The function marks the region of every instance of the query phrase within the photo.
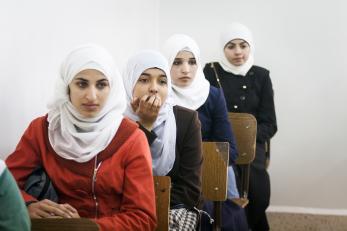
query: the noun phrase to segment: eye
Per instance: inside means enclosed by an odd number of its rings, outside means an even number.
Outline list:
[[[138,82],[143,83],[144,84],[149,82],[149,81],[148,77],[144,76],[142,78],[141,76],[138,80]]]
[[[195,58],[191,58],[193,59],[189,59],[188,63],[190,64],[188,65],[196,65],[196,63],[197,63]]]
[[[233,44],[228,44],[226,47],[226,48],[231,50],[235,48],[235,45]]]
[[[108,81],[100,81],[102,82],[97,82],[96,86],[97,88],[97,89],[101,90],[109,86],[109,85]]]
[[[83,89],[88,87],[88,83],[85,81],[77,81],[76,84],[79,88]]]
[[[173,65],[181,65],[182,63],[182,61],[177,59],[175,59],[173,63]]]
[[[167,85],[167,78],[165,77],[161,77],[159,80],[160,85]]]

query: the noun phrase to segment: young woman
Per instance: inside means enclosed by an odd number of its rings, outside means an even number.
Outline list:
[[[233,23],[226,32],[221,35],[221,58],[219,62],[207,64],[204,69],[205,76],[212,85],[223,89],[229,112],[240,112],[251,113],[256,117],[258,126],[257,135],[256,157],[251,166],[249,192],[249,203],[246,208],[249,225],[252,230],[269,230],[268,224],[265,211],[269,204],[270,194],[270,185],[269,176],[266,169],[265,142],[269,140],[277,131],[277,126],[272,85],[268,70],[254,65],[254,46],[251,31],[243,25],[238,23]]]
[[[0,230],[6,231],[10,231],[19,230],[27,231],[31,230],[30,219],[22,197],[21,196],[17,186],[16,182],[11,174],[7,168],[3,160],[0,159]]]
[[[200,51],[195,41],[188,36],[181,34],[177,34],[170,37],[164,44],[164,53],[168,59],[171,66],[172,89],[175,103],[198,112],[201,123],[202,141],[209,141],[229,142],[230,146],[229,151],[228,186],[228,200],[223,203],[223,209],[222,230],[248,230],[245,214],[243,209],[233,203],[230,199],[239,197],[236,185],[234,170],[237,153],[234,137],[228,119],[226,106],[224,96],[221,90],[210,85],[203,73],[200,61]],[[202,229],[211,230],[212,226],[203,219],[202,225]],[[205,203],[205,209],[211,212],[211,203]]]
[[[149,50],[144,50],[133,56],[128,62],[123,78],[128,102],[125,114],[140,124],[140,128],[146,133],[151,150],[153,165],[153,171],[154,175],[166,175],[171,177],[171,181],[170,222],[169,221],[170,230],[194,230],[198,219],[197,211],[193,208],[199,204],[201,192],[201,167],[202,161],[200,123],[196,112],[177,106],[173,107],[171,93],[171,80],[167,62],[165,58],[160,53]]]
[[[43,166],[52,182],[59,197],[58,203],[46,199],[41,201],[21,190],[31,218],[48,218],[54,216],[69,218],[83,217],[92,219],[99,225],[101,230],[153,230],[156,224],[155,199],[150,151],[145,136],[136,123],[124,118],[122,114],[125,108],[125,96],[121,77],[114,66],[114,61],[107,51],[95,45],[84,45],[73,50],[66,58],[61,67],[61,74],[57,82],[53,99],[49,106],[48,114],[33,120],[25,132],[15,150],[6,161],[20,188],[23,189],[28,177],[36,167]]]

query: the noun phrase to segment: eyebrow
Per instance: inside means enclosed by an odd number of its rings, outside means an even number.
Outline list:
[[[145,76],[150,77],[152,76],[148,73],[143,72],[141,75],[141,76],[144,75]],[[167,78],[168,77],[164,74],[161,74],[158,76],[163,77]]]
[[[82,78],[84,77],[78,77],[73,80],[77,81],[76,80],[84,81],[88,81],[89,80]]]
[[[185,58],[181,58],[177,57],[179,58],[175,58],[176,61],[176,59],[179,60],[183,60]],[[195,57],[191,57],[188,59],[197,59]]]
[[[241,45],[248,44],[248,42],[244,41],[243,41],[239,43],[232,42],[228,42],[226,45],[226,46],[229,45],[235,45],[240,44]]]
[[[87,82],[90,81],[82,77],[78,77],[73,80],[77,81],[76,80]],[[106,78],[102,78],[104,79],[100,79],[95,82],[98,82],[108,81],[108,79]]]
[[[108,81],[108,79],[104,78],[96,81],[99,82]]]

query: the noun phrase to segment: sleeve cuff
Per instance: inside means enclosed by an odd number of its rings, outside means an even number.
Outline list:
[[[149,145],[151,145],[157,137],[157,134],[156,136],[155,132],[147,130],[147,129],[138,122],[137,122],[139,126],[139,127],[145,134],[147,138]]]

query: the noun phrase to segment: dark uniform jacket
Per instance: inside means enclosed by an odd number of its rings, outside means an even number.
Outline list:
[[[264,168],[265,166],[265,142],[271,138],[277,132],[277,126],[274,102],[274,95],[271,80],[269,76],[269,71],[261,67],[253,65],[246,75],[247,76],[234,75],[233,73],[227,72],[221,67],[219,63],[214,63],[218,75],[220,80],[220,83],[223,89],[229,113],[230,112],[241,112],[253,114],[257,120],[257,145],[256,158],[253,163],[255,167]],[[215,87],[220,87],[216,79],[215,73],[210,64],[206,64],[204,68],[204,73],[207,80]]]
[[[183,207],[191,209],[191,208],[199,206],[201,194],[201,178],[202,156],[202,148],[201,127],[197,112],[178,106],[174,106],[173,109],[176,121],[177,134],[176,137],[176,158],[172,169],[167,175],[171,177],[171,189],[170,200],[171,208],[178,208]],[[145,132],[150,145],[155,140],[156,134],[147,130],[142,126],[139,127]]]
[[[203,141],[228,142],[229,144],[229,164],[234,164],[238,154],[236,149],[236,145],[234,136],[228,118],[226,104],[223,92],[221,89],[211,86],[208,97],[204,104],[200,106],[197,110],[198,111],[202,129],[202,137]]]

